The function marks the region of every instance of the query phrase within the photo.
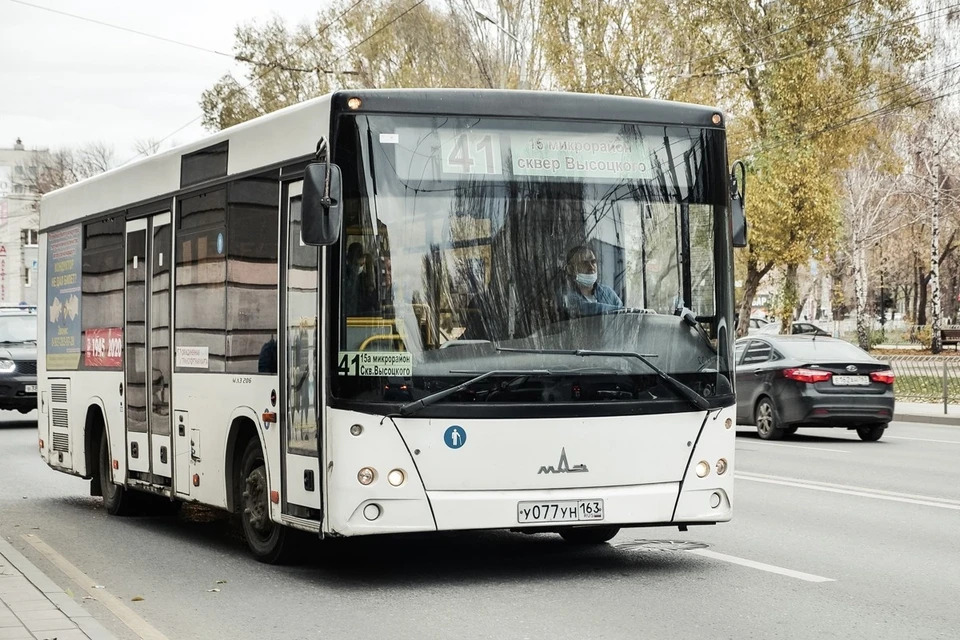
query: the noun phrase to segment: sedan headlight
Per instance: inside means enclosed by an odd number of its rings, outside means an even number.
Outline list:
[[[7,374],[12,373],[16,371],[16,363],[12,360],[5,358],[0,358],[0,373]]]

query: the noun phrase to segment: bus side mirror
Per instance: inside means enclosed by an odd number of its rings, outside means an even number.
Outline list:
[[[334,244],[339,238],[342,214],[341,198],[342,190],[339,166],[325,163],[312,163],[307,166],[304,178],[302,197],[302,222],[301,233],[304,243],[311,245],[328,246]]]
[[[731,196],[730,209],[732,224],[732,243],[735,248],[742,248],[747,246],[747,225],[744,200],[745,194],[745,166],[742,161],[736,161],[730,175],[730,192]],[[736,175],[738,165],[741,171],[741,179],[739,184]]]

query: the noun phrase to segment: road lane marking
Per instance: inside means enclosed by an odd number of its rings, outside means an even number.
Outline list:
[[[894,492],[882,490],[826,483],[758,474],[747,474],[738,471],[734,477],[743,480],[808,489],[840,494],[871,498],[946,509],[960,511],[960,501],[950,499]]]
[[[694,549],[686,552],[709,558],[756,569],[790,577],[805,581],[819,583],[836,581],[834,579],[828,578],[776,566],[747,559],[741,558],[704,549]]]
[[[752,444],[760,444],[768,446],[782,447],[796,449],[803,449],[826,452],[849,453],[849,451],[815,447],[810,447],[798,445],[774,443],[759,441],[748,441]]]
[[[25,534],[21,537],[35,548],[87,593],[106,608],[143,640],[169,640],[166,636],[149,624],[121,600],[104,589],[94,589],[97,583],[35,535],[31,534]]]
[[[909,437],[897,436],[883,436],[887,439],[896,439],[918,441],[937,443],[955,444],[960,445],[960,441],[953,441],[930,439]]]

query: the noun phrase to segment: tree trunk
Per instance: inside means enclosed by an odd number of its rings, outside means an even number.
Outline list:
[[[917,307],[916,324],[924,327],[927,323],[927,308],[928,286],[930,274],[925,274],[922,268],[918,266],[918,284]]]
[[[935,132],[934,137],[934,165],[933,170],[935,186],[931,206],[931,250],[930,255],[931,275],[932,311],[932,328],[931,353],[938,354],[942,349],[940,332],[941,322],[940,259],[940,205],[941,175],[939,141],[939,137]],[[934,126],[934,132],[940,131],[938,127]]]
[[[861,349],[869,350],[870,346],[866,313],[867,300],[866,283],[866,271],[864,243],[858,238],[855,242],[854,255],[854,280],[857,335],[858,345]]]
[[[739,320],[736,329],[736,334],[738,338],[747,335],[749,324],[749,320],[752,308],[752,303],[762,279],[767,275],[772,267],[772,262],[762,266],[758,264],[755,258],[751,256],[748,261],[746,277],[744,279],[743,296],[741,300],[738,316]]]

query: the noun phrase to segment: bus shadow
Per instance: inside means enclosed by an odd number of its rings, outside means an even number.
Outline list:
[[[770,442],[776,444],[804,444],[827,443],[831,444],[844,443],[860,442],[860,438],[856,435],[856,431],[849,431],[845,429],[823,429],[824,432],[833,432],[847,434],[852,434],[853,437],[845,437],[818,435],[811,435],[800,432],[785,436],[782,439],[771,441],[762,440],[755,431],[737,431],[737,440],[763,442]],[[882,443],[882,439],[880,442],[868,443],[873,445]]]
[[[680,573],[686,572],[698,559],[688,554],[621,550],[609,544],[590,546],[575,546],[564,541],[556,534],[525,534],[500,531],[451,533],[413,534],[318,541],[306,554],[304,565],[289,569],[299,577],[319,585],[353,588],[416,586],[489,583],[581,581],[585,578]]]
[[[198,556],[206,552],[229,555],[232,562],[249,563],[251,570],[267,572],[278,579],[294,579],[309,587],[347,589],[392,588],[418,586],[493,583],[581,581],[591,577],[605,579],[638,575],[685,574],[703,560],[691,554],[669,550],[659,540],[648,546],[643,534],[664,533],[659,529],[626,530],[609,544],[578,546],[565,542],[556,534],[543,533],[530,535],[503,531],[482,531],[400,534],[317,540],[307,537],[298,547],[298,555],[286,565],[261,565],[248,553],[243,536],[233,517],[220,510],[186,503],[175,516],[141,515],[112,519],[111,526],[121,525],[127,532],[119,535],[143,540],[156,535],[188,555]],[[103,510],[100,498],[78,497],[74,499],[55,499],[59,506],[85,512]]]

